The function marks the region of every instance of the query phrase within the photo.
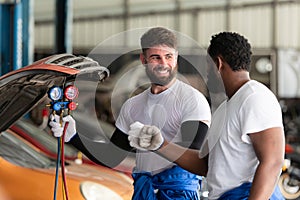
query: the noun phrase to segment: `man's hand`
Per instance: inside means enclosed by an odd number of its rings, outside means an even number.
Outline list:
[[[138,122],[136,122],[131,125],[130,124],[130,129],[128,133],[129,137],[128,138],[129,141],[131,146],[136,148],[140,150],[149,150],[154,151],[159,149],[162,145],[164,141],[160,130],[155,126],[144,125]]]
[[[69,142],[71,139],[76,133],[76,125],[75,120],[71,117],[73,116],[67,115],[67,116],[62,118],[62,123],[59,115],[50,115],[51,122],[50,120],[49,125],[50,126],[54,136],[57,137],[61,137],[63,133],[64,127],[67,121],[69,123],[65,134],[65,142]]]

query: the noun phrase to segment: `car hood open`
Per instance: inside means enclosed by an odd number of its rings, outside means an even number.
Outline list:
[[[107,68],[101,66],[96,62],[88,58],[80,56],[76,56],[69,54],[58,54],[40,60],[35,62],[31,65],[22,68],[8,73],[0,77],[0,130],[1,132],[5,130],[21,117],[29,111],[42,100],[46,96],[49,89],[53,86],[61,86],[69,82],[74,81],[76,77],[80,76],[85,79],[102,81],[109,76],[109,72]]]

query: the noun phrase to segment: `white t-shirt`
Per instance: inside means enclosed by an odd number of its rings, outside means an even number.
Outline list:
[[[222,195],[223,193],[240,185],[245,182],[252,182],[258,163],[259,162],[255,153],[248,134],[261,131],[273,127],[283,127],[281,108],[274,94],[266,87],[257,81],[253,80],[249,81],[240,88],[229,101],[226,101],[221,104],[214,114],[208,134],[209,158],[207,179],[209,191],[209,199],[216,199]],[[209,137],[210,133],[214,137]]]
[[[125,133],[129,132],[129,126],[136,121],[140,122],[147,125],[154,125],[158,127],[167,141],[178,142],[182,141],[180,129],[183,122],[188,121],[200,121],[205,120],[210,122],[211,118],[211,114],[209,105],[203,94],[189,85],[177,79],[174,84],[168,89],[158,94],[152,94],[150,88],[138,95],[127,100],[122,107],[115,126]],[[174,164],[153,152],[138,151],[136,155],[136,171],[142,171],[151,172],[155,174],[173,166]]]

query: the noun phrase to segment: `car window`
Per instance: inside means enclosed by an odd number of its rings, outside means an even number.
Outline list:
[[[38,152],[21,140],[13,135],[5,131],[0,134],[0,156],[9,162],[10,162],[16,165],[31,168],[46,168],[53,167],[55,166],[55,162],[49,159]]]
[[[19,119],[15,124],[17,126],[21,129],[28,135],[36,140],[45,147],[53,153],[57,154],[57,148],[58,150],[57,144],[58,146],[57,140],[51,135],[44,130],[40,129],[39,128],[28,121],[23,119]],[[70,145],[66,144],[65,145],[64,150],[65,156],[74,157],[72,156],[77,156],[78,150],[74,147]]]

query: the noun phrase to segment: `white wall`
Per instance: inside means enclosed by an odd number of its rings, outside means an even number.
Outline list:
[[[300,48],[300,5],[299,1],[291,2],[284,4],[278,4],[275,13],[275,19],[273,16],[272,4],[266,4],[259,6],[241,6],[241,4],[271,2],[271,0],[232,0],[232,8],[227,13],[225,7],[226,0],[179,0],[181,10],[173,11],[177,8],[173,0],[128,0],[129,10],[130,15],[127,19],[127,30],[152,26],[165,26],[169,28],[174,29],[193,38],[202,46],[207,46],[209,42],[211,35],[224,30],[235,31],[245,35],[249,40],[254,48],[270,48],[274,47],[281,48]],[[123,6],[124,0],[88,0],[84,1],[80,0],[74,0],[73,6],[74,14],[74,18],[82,20],[73,23],[73,44],[74,48],[92,48],[99,43],[114,35],[124,31],[125,23],[124,18],[120,17],[124,11]],[[35,0],[35,17],[36,21],[35,30],[35,48],[48,48],[52,49],[54,45],[54,23],[40,23],[46,20],[54,21],[54,6],[55,0]],[[94,17],[84,21],[84,17]],[[185,10],[194,8],[196,11]],[[150,14],[151,10],[154,14]]]

